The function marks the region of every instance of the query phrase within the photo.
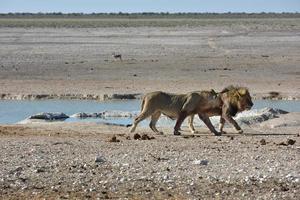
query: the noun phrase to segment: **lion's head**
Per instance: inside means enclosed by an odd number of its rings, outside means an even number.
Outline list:
[[[227,98],[225,98],[229,101],[231,108],[231,113],[233,116],[238,112],[244,111],[245,110],[249,110],[252,108],[253,104],[250,94],[247,88],[243,87],[239,87],[229,86],[222,90],[221,93],[226,93]]]

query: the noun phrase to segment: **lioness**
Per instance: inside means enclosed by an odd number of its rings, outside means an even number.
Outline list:
[[[231,123],[240,134],[243,131],[232,117],[238,112],[250,109],[253,105],[249,92],[247,88],[230,86],[217,93],[213,90],[209,91],[200,91],[183,94],[172,94],[158,91],[146,94],[143,99],[141,112],[135,119],[130,132],[134,132],[138,123],[143,120],[151,116],[151,121],[149,125],[154,132],[163,134],[157,130],[155,126],[161,114],[163,114],[173,119],[177,119],[174,129],[174,135],[180,135],[179,129],[180,129],[182,123],[187,116],[191,116],[188,124],[191,132],[195,132],[193,125],[193,117],[196,113],[201,120],[205,123],[212,133],[216,135],[220,135],[222,134],[225,121]],[[216,131],[209,118],[211,116],[221,116],[220,121],[220,132]]]

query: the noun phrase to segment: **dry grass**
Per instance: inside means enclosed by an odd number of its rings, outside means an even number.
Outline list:
[[[68,28],[85,28],[108,27],[167,27],[186,26],[190,27],[209,26],[228,26],[237,25],[246,26],[249,28],[259,29],[266,26],[274,27],[278,26],[278,28],[285,30],[291,28],[300,28],[300,18],[275,18],[277,19],[269,18],[121,18],[85,17],[64,17],[60,18],[46,17],[42,18],[28,17],[2,17],[0,20],[0,27],[27,27],[25,28],[34,27],[55,27],[59,28],[63,27]]]

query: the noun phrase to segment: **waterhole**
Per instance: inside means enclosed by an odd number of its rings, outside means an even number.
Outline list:
[[[96,113],[105,111],[128,112],[138,113],[140,110],[140,106],[141,100],[129,100],[109,101],[101,102],[97,101],[77,100],[46,100],[38,101],[0,100],[0,124],[14,124],[19,122],[27,118],[32,115],[43,112],[60,112],[64,113],[69,116],[79,112],[90,113]],[[258,109],[266,107],[277,108],[287,111],[292,112],[300,112],[300,101],[276,100],[255,100],[253,109]],[[68,122],[97,122],[101,123],[104,122],[124,125],[132,123],[133,119],[132,117],[117,117],[95,118],[85,118],[85,119],[70,117],[63,121]],[[166,118],[162,118],[158,125],[168,124],[172,124],[175,122]],[[146,125],[148,124],[147,120],[140,125]]]

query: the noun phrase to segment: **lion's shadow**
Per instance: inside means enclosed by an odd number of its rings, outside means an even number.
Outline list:
[[[252,132],[248,133],[247,132],[242,134],[236,133],[227,132],[226,134],[222,134],[222,135],[218,137],[227,136],[225,137],[230,137],[235,136],[233,137],[241,136],[239,137],[250,136],[299,136],[299,134],[297,133],[256,133]],[[211,136],[216,136],[212,133],[206,132],[201,132],[193,134],[189,133],[187,132],[189,131],[181,131],[183,132],[182,136],[191,137]]]

